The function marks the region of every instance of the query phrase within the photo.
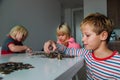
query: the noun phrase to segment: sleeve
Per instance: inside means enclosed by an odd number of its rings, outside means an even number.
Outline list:
[[[57,48],[58,52],[59,52],[69,55],[79,56],[83,57],[89,53],[89,51],[84,48],[77,49],[73,48],[68,48],[65,46],[58,44],[57,43]]]
[[[14,42],[11,38],[7,37],[3,43],[2,46],[3,51],[5,48],[5,50],[8,49],[8,45],[12,43],[14,43]]]

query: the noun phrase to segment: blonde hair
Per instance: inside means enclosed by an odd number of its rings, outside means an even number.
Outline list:
[[[108,34],[107,42],[108,42],[111,34],[113,30],[113,25],[114,27],[113,23],[109,18],[102,14],[98,13],[94,13],[89,15],[84,19],[83,20],[80,25],[81,31],[83,26],[84,27],[87,23],[88,24],[92,27],[94,32],[98,35],[102,33],[104,31],[106,31]]]
[[[22,33],[24,36],[25,37],[29,36],[28,35],[28,31],[24,26],[20,25],[15,25],[17,26],[14,26],[11,30],[9,34],[10,36],[15,37],[18,32]]]
[[[57,28],[56,32],[58,32],[55,34],[59,35],[59,33],[63,33],[65,35],[69,36],[70,38],[71,34],[71,30],[68,24],[64,23],[62,24],[60,24]]]

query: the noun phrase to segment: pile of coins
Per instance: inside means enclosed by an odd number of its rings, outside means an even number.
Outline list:
[[[32,65],[28,64],[24,64],[21,62],[8,62],[4,63],[1,63],[0,66],[0,73],[3,74],[10,74],[12,72],[19,70],[25,69],[34,68]]]
[[[75,56],[63,54],[58,52],[52,52],[51,50],[50,54],[46,53],[43,51],[35,51],[37,52],[33,52],[31,56],[38,55],[43,55],[49,58],[57,58],[58,60],[62,60],[62,58],[74,58]]]

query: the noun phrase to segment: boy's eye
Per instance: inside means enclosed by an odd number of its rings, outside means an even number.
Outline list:
[[[82,34],[82,37],[86,36],[87,37],[91,36],[87,34]]]
[[[89,37],[91,35],[86,35],[86,37]]]

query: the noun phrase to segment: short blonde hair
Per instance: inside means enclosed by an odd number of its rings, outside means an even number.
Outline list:
[[[57,27],[56,34],[59,35],[59,33],[63,33],[65,35],[69,36],[70,38],[71,34],[71,30],[68,24],[66,23],[62,23],[64,24],[61,24]]]
[[[17,25],[13,27],[10,32],[9,35],[15,37],[18,32],[22,33],[24,36],[25,37],[29,36],[28,35],[28,31],[24,26],[20,25]]]
[[[100,13],[94,13],[89,15],[85,18],[84,18],[80,25],[81,31],[83,27],[87,24],[89,24],[93,29],[93,30],[96,34],[97,35],[101,34],[104,30],[105,31],[108,33],[107,43],[108,42],[110,37],[113,30],[114,25],[112,21],[107,17],[104,15]]]

